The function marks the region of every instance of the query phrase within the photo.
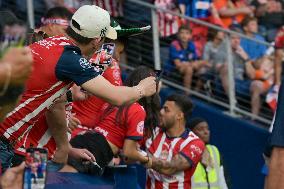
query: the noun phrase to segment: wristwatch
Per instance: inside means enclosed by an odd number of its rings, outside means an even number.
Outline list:
[[[70,91],[69,89],[66,93],[67,102],[73,102],[72,93],[71,89]]]

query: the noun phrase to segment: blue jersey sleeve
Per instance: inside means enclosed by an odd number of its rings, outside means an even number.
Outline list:
[[[190,45],[190,49],[193,55],[192,56],[192,60],[197,60],[198,58],[198,56],[196,50],[195,44],[192,42],[190,42],[189,47]]]
[[[100,75],[100,71],[98,69],[91,65],[91,63],[81,55],[81,52],[79,48],[75,46],[65,46],[62,54],[57,63],[55,72],[56,76],[59,80],[66,81],[73,81],[76,85],[80,86],[84,83]]]
[[[180,53],[179,52],[174,45],[171,45],[170,48],[169,52],[170,54],[170,61],[172,62],[176,59],[180,59]]]

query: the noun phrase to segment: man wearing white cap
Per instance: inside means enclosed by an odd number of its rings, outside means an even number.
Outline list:
[[[112,104],[121,105],[134,102],[145,96],[150,96],[156,92],[156,83],[154,77],[149,77],[143,80],[135,87],[113,86],[109,82],[99,75],[99,71],[90,64],[84,57],[88,57],[99,48],[105,37],[112,39],[116,39],[117,35],[115,29],[110,27],[110,17],[108,12],[96,6],[85,5],[78,9],[72,17],[70,25],[67,29],[67,36],[57,36],[45,39],[31,45],[30,46],[33,54],[34,62],[33,72],[27,82],[26,90],[21,100],[16,108],[12,112],[8,114],[4,122],[0,124],[0,158],[3,170],[10,166],[11,157],[13,156],[13,145],[20,138],[24,137],[41,115],[61,97],[74,82],[87,91],[104,99]],[[67,134],[67,127],[62,128],[57,128],[57,136],[54,137],[61,140],[61,144],[68,145]]]

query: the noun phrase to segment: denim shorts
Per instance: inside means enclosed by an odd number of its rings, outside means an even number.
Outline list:
[[[11,145],[0,140],[0,159],[2,171],[2,173],[7,169],[10,167],[11,167],[12,160],[14,156],[14,150]]]

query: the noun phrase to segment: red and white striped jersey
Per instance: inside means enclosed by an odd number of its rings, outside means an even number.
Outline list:
[[[16,144],[14,152],[21,155],[25,155],[25,149],[30,148],[28,147],[42,148],[46,148],[48,151],[48,158],[52,158],[55,152],[56,148],[56,144],[54,139],[51,134],[46,121],[46,117],[45,116],[41,116],[35,124],[26,135],[26,136]],[[72,103],[68,103],[66,106],[66,116],[67,124],[68,126],[68,121],[71,115]],[[71,138],[71,134],[67,132],[69,140]]]
[[[69,45],[73,45],[71,41],[65,37],[57,36],[58,37],[48,38],[30,45],[32,51],[34,62],[33,71],[28,80],[26,85],[26,89],[22,96],[20,102],[14,110],[8,114],[5,120],[0,125],[0,135],[4,135],[7,139],[12,140],[17,140],[28,132],[39,118],[53,103],[56,100],[65,93],[72,83],[73,82],[64,82],[58,80],[55,74],[55,68],[64,50],[64,46]]]
[[[167,37],[175,34],[178,32],[179,24],[179,20],[177,16],[167,13],[159,11],[157,13],[158,18],[158,22],[159,30],[161,37]],[[174,0],[155,0],[154,4],[158,7],[169,10],[178,12],[178,8],[175,5]]]
[[[111,16],[114,17],[122,17],[123,15],[123,7],[121,1],[117,0],[93,0],[93,4],[102,8],[108,11]]]
[[[76,129],[72,134],[74,136],[83,130],[87,130],[93,128],[96,124],[98,120],[98,116],[97,116],[100,112],[103,106],[107,102],[95,96],[94,96],[82,101],[77,101],[70,103],[66,105],[66,113],[67,125],[72,112],[76,114],[76,118],[78,118],[84,127],[80,127]],[[24,147],[25,148],[29,148],[31,146],[41,148],[48,148],[49,159],[54,155],[56,148],[56,144],[54,139],[49,131],[45,116],[42,116],[35,124],[34,126],[20,142],[16,146],[15,151],[17,154],[24,155],[25,151]],[[107,79],[111,83],[118,86],[122,85],[121,72],[118,63],[115,59],[112,59],[112,66],[108,68],[103,74],[103,77]],[[69,140],[72,136],[68,133]]]
[[[189,169],[182,171],[176,173],[172,175],[167,175],[159,173],[152,169],[147,169],[147,176],[146,189],[191,189],[191,178],[197,165],[200,160],[205,147],[204,143],[191,131],[187,130],[179,137],[168,137],[164,131],[160,128],[157,128],[154,133],[153,140],[152,138],[146,139],[146,149],[148,153],[157,158],[167,161],[171,161],[175,155],[180,154],[188,160],[191,165]]]

